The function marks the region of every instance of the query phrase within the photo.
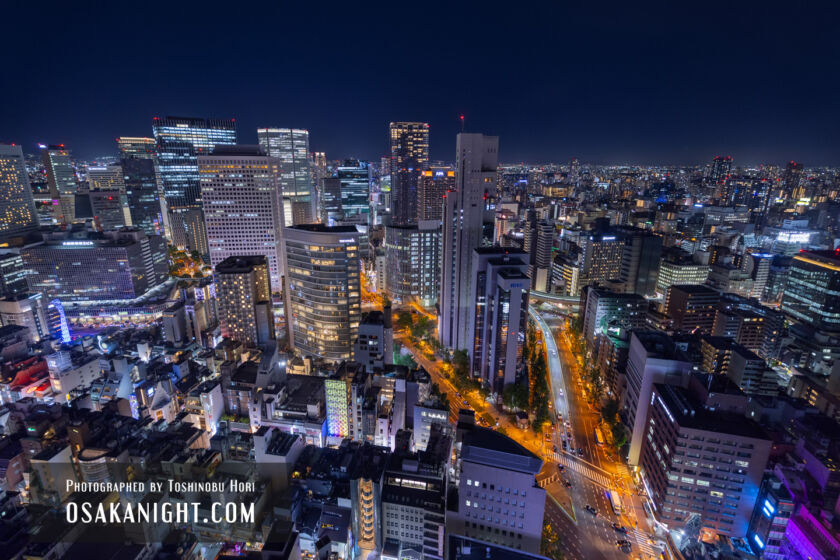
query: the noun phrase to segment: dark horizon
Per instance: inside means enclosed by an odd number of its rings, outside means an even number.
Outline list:
[[[353,12],[343,4],[328,4],[317,13],[298,6],[265,5],[233,13],[227,3],[208,2],[200,4],[145,4],[125,16],[119,6],[27,5],[18,2],[8,8],[8,41],[20,55],[5,76],[14,76],[0,94],[0,141],[18,143],[31,153],[38,142],[66,144],[77,157],[89,159],[116,153],[116,136],[152,136],[152,116],[177,115],[236,119],[240,143],[254,143],[257,127],[274,126],[310,129],[312,151],[325,151],[328,159],[355,157],[374,161],[388,152],[387,125],[393,120],[430,122],[432,159],[451,161],[461,113],[466,116],[467,130],[500,136],[501,162],[564,162],[575,156],[582,162],[609,165],[698,165],[719,154],[733,155],[735,166],[780,165],[794,159],[809,167],[840,165],[840,107],[834,99],[840,77],[836,67],[840,48],[834,39],[835,5],[819,13],[790,10],[786,5],[705,3],[702,7],[665,4],[643,9],[629,5],[522,7],[513,14],[505,4],[429,4],[419,13],[404,5],[378,4]]]

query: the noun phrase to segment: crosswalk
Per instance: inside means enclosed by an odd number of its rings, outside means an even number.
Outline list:
[[[611,488],[611,481],[610,477],[587,465],[576,460],[568,455],[560,453],[553,453],[553,459],[558,463],[563,465],[566,469],[570,469],[588,478],[594,482],[604,487]]]
[[[641,552],[643,558],[648,557],[660,558],[660,549],[654,544],[649,543],[648,541],[654,542],[648,536],[645,532],[630,528],[627,536],[627,540],[631,541],[635,553],[636,552]]]

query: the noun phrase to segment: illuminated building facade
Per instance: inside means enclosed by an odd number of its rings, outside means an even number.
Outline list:
[[[167,207],[200,205],[200,190],[197,159],[199,155],[209,155],[215,146],[236,144],[235,120],[170,117],[154,117],[153,128],[161,183]]]
[[[141,230],[123,229],[105,234],[89,234],[84,237],[66,234],[49,238],[43,244],[22,248],[21,254],[25,267],[33,273],[29,277],[32,290],[66,301],[132,300],[138,297],[168,280],[168,267],[165,241],[159,236],[147,236]]]
[[[840,332],[840,251],[804,251],[794,256],[788,275],[788,282],[782,298],[782,310],[790,316],[818,330],[831,333]]]
[[[481,245],[485,197],[495,191],[499,137],[462,133],[456,138],[456,188],[447,193],[443,210],[440,312],[439,319],[439,335],[442,344],[447,347],[461,349],[472,348],[472,341],[468,336],[468,324],[473,311],[473,287],[467,278],[471,272],[475,249]]]
[[[278,158],[268,157],[259,146],[218,146],[211,155],[199,156],[198,161],[201,191],[210,262],[214,267],[229,257],[249,255],[264,256],[268,261],[271,277],[271,284],[279,291],[281,286],[282,262],[278,255],[282,230],[284,223],[279,203]]]
[[[215,266],[215,272],[217,280],[217,307],[223,337],[248,345],[261,345],[275,338],[274,321],[272,309],[270,273],[268,261],[265,256],[244,255],[229,257]]]
[[[124,174],[125,192],[128,204],[132,226],[142,229],[147,235],[162,235],[164,231],[164,225],[155,169],[154,159],[142,155],[130,156],[126,154],[121,161],[121,166]]]
[[[418,207],[418,180],[421,173],[428,164],[429,156],[429,127],[428,123],[412,122],[392,122],[389,127],[391,156],[390,164],[391,186],[391,212],[393,222],[398,225],[404,225],[414,223],[417,217]]]
[[[310,355],[336,361],[350,359],[352,345],[356,338],[361,318],[360,258],[359,253],[360,234],[354,226],[324,226],[317,223],[284,228],[283,237],[286,280],[285,305],[290,344],[300,355]]]
[[[53,201],[54,219],[59,223],[71,223],[75,218],[75,195],[77,191],[78,183],[75,170],[72,163],[70,151],[66,149],[64,144],[47,146],[43,144],[39,146],[41,150],[42,163],[46,171],[50,195]]]
[[[156,152],[156,143],[154,138],[142,137],[120,137],[116,139],[121,159],[122,158],[145,159],[154,160]]]
[[[427,220],[419,222],[415,225],[386,225],[384,246],[387,265],[386,288],[389,297],[395,302],[402,303],[416,301],[422,305],[430,307],[436,303],[439,291],[440,261],[440,225],[438,221]]]
[[[350,433],[349,416],[349,408],[350,390],[348,382],[345,379],[336,377],[324,379],[327,419],[328,436],[342,438],[348,437]]]
[[[530,281],[527,275],[527,255],[520,250],[510,250],[497,247],[476,249],[472,262],[473,268],[469,280],[475,288],[474,299],[470,308],[474,310],[468,324],[472,375],[500,395],[506,385],[517,381],[517,373],[521,367],[528,316],[528,302],[530,290]]]
[[[419,178],[417,192],[417,221],[432,220],[441,221],[443,216],[444,196],[448,191],[455,188],[455,171],[448,167],[433,167],[422,172]]]
[[[361,224],[368,224],[370,217],[370,171],[367,163],[356,160],[345,160],[344,165],[337,168],[337,175],[340,186],[340,221],[350,221]]]
[[[284,207],[288,203],[290,212],[285,222],[290,225],[315,222],[315,196],[309,158],[309,130],[282,128],[261,128],[257,130],[258,143],[267,155],[278,160],[279,166],[279,179]]]
[[[12,236],[37,228],[39,224],[33,197],[21,147],[16,145],[0,144],[0,241]]]
[[[27,278],[28,273],[24,267],[23,261],[20,255],[15,253],[0,253],[0,297],[4,297],[16,294],[25,293],[29,291],[29,286]]]

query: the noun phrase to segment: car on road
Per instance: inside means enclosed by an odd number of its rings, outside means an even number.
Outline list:
[[[564,485],[566,488],[570,488],[572,487],[572,483],[568,480],[566,479],[562,479],[562,481]]]
[[[564,450],[568,450],[568,445],[567,441],[563,440],[562,442],[562,446]]]
[[[586,510],[593,515],[596,516],[598,515],[597,511],[592,506],[587,504],[585,507]]]
[[[565,395],[564,394],[562,389],[558,389],[558,394],[561,396]]]
[[[551,352],[553,356],[557,356],[557,354],[556,350],[555,351],[553,348]]]
[[[582,448],[578,448],[577,450],[577,454],[580,456],[583,456],[584,454],[584,452]]]
[[[565,470],[565,466],[561,464],[558,464],[557,466],[559,471],[562,472]]]
[[[462,402],[463,405],[465,406],[469,406],[469,404],[467,400],[465,398]]]
[[[615,531],[625,534],[627,534],[627,528],[626,528],[622,526],[617,523],[612,523],[612,526]]]
[[[616,542],[617,546],[621,547],[622,548],[631,548],[631,542],[625,539],[621,539],[623,540],[617,540]]]

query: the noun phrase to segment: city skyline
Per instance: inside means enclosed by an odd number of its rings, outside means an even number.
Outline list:
[[[572,157],[593,163],[684,164],[704,162],[716,154],[732,154],[737,164],[782,163],[792,159],[810,166],[840,164],[840,139],[832,125],[840,115],[832,97],[837,78],[830,66],[838,51],[831,38],[832,13],[812,14],[739,5],[691,7],[667,6],[648,11],[617,4],[598,8],[560,6],[500,11],[477,11],[467,5],[411,12],[370,9],[360,18],[360,32],[348,36],[339,9],[328,7],[318,15],[296,6],[282,12],[283,19],[318,23],[318,41],[308,25],[283,27],[285,49],[272,76],[266,77],[260,57],[242,57],[244,53],[266,51],[274,7],[236,17],[222,29],[212,4],[199,11],[188,5],[167,7],[167,24],[187,31],[162,35],[151,49],[103,49],[104,45],[147,42],[151,14],[125,20],[117,10],[68,6],[36,13],[24,4],[11,7],[10,19],[39,20],[41,34],[16,25],[10,30],[9,43],[23,47],[18,79],[0,94],[0,122],[5,123],[0,141],[20,143],[30,152],[37,142],[67,144],[77,156],[91,158],[115,152],[110,139],[126,135],[148,136],[151,116],[200,115],[215,118],[236,118],[242,143],[255,143],[256,128],[277,125],[308,129],[313,148],[333,156],[376,160],[389,151],[383,132],[391,121],[407,120],[431,123],[432,160],[451,158],[460,115],[466,116],[466,130],[501,136],[501,161],[565,161]],[[379,48],[387,34],[375,32],[407,17],[415,26],[439,41],[406,42],[390,53]],[[431,73],[400,72],[400,59],[419,59]],[[213,70],[234,64],[240,69],[235,78],[220,79]],[[61,93],[49,87],[32,87],[46,76],[63,85]],[[91,73],[106,87],[89,87]],[[464,72],[458,60],[473,61]],[[226,40],[212,38],[224,29]],[[176,56],[146,56],[155,52]]]

